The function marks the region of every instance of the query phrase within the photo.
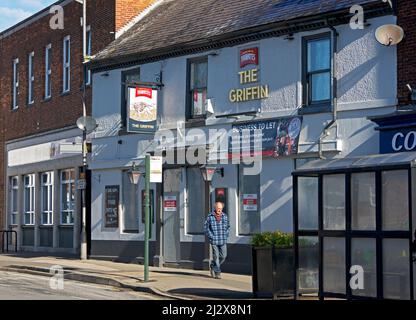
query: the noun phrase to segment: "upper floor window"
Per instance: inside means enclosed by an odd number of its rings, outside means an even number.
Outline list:
[[[30,52],[28,56],[28,104],[33,104],[34,102],[34,52]]]
[[[122,72],[122,88],[121,93],[122,97],[121,106],[121,115],[122,127],[126,129],[127,123],[127,104],[128,94],[127,92],[128,84],[132,84],[136,82],[140,82],[140,68],[136,68],[134,69],[127,70]]]
[[[208,80],[208,60],[206,57],[201,59],[195,60],[191,60],[189,64],[189,104],[189,110],[188,115],[192,118],[201,117],[205,115],[206,111],[207,86]]]
[[[19,191],[18,178],[17,176],[10,178],[10,185],[11,189],[10,196],[10,225],[17,225],[18,223],[18,195]]]
[[[47,99],[51,97],[51,77],[52,71],[51,67],[52,53],[52,48],[50,43],[45,49],[45,99]]]
[[[18,104],[19,86],[19,59],[14,59],[13,62],[13,83],[12,102],[12,109],[14,110],[18,108]]]
[[[64,38],[63,45],[63,93],[71,91],[70,90],[70,57],[71,53],[70,44],[70,36],[68,36]]]
[[[35,223],[35,174],[25,175],[24,178],[24,224],[27,225],[34,225]]]
[[[91,27],[89,26],[87,27],[86,42],[86,54],[87,56],[91,56],[92,54],[92,38]],[[92,71],[88,70],[85,75],[86,79],[85,80],[86,85],[90,85],[91,83],[91,72]]]
[[[304,56],[303,84],[304,92],[304,104],[308,105],[308,106],[329,104],[331,97],[331,45],[330,34],[323,34],[325,35],[313,36],[304,38],[303,54]]]

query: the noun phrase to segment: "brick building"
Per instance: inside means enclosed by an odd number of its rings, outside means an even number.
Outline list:
[[[0,229],[12,228],[18,231],[18,245],[23,249],[39,251],[65,251],[76,253],[79,244],[77,238],[79,197],[74,185],[79,168],[82,163],[80,131],[76,126],[76,121],[82,114],[82,89],[84,79],[82,61],[82,5],[74,0],[62,0],[53,4],[63,6],[63,29],[51,29],[50,21],[58,11],[51,13],[48,7],[23,21],[0,33],[0,76],[1,106],[0,121],[1,125],[0,146]],[[92,55],[101,50],[124,31],[130,21],[153,2],[150,0],[89,0],[87,11],[88,54]],[[86,102],[88,114],[91,108],[91,78],[87,76]]]

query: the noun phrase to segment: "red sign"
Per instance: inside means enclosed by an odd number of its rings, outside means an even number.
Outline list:
[[[177,205],[177,201],[176,196],[165,196],[164,203],[164,210],[167,211],[176,211]]]
[[[146,97],[150,99],[152,99],[152,97],[153,89],[149,88],[136,88],[136,97]]]
[[[243,202],[244,205],[257,205],[257,199],[244,199]]]
[[[240,68],[242,68],[248,65],[254,64],[252,65],[258,65],[259,59],[259,50],[256,46],[256,48],[252,48],[246,49],[240,51]]]
[[[218,197],[226,196],[225,195],[225,189],[217,189],[216,192]]]

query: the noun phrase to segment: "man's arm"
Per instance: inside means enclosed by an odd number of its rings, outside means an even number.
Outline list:
[[[228,215],[226,215],[226,224],[227,222],[226,230],[227,240],[229,237],[230,229],[230,225]]]
[[[210,227],[210,221],[209,217],[207,217],[204,224],[204,229],[205,233],[210,240],[213,239],[214,236],[212,231]]]

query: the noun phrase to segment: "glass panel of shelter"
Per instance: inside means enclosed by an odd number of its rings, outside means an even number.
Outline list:
[[[410,170],[406,168],[398,170],[378,170],[337,173],[315,174],[296,177],[295,231],[297,239],[297,294],[315,293],[322,297],[339,297],[355,299],[366,298],[413,299],[413,289],[412,259],[409,245],[411,240],[410,189]],[[350,286],[351,268],[359,266],[363,272],[364,287]]]

